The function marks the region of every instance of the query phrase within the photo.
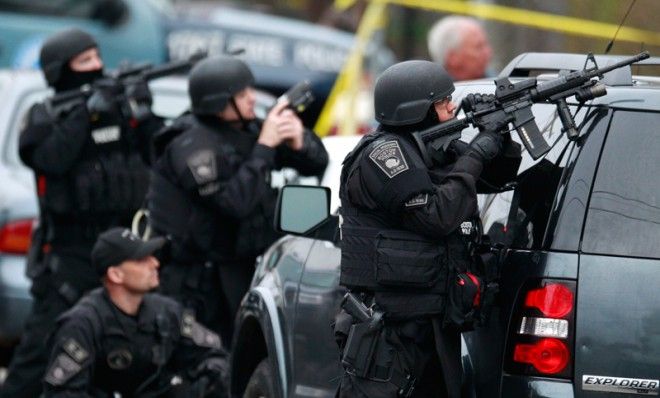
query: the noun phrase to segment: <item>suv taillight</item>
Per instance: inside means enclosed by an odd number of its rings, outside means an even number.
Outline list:
[[[32,230],[34,219],[22,219],[9,222],[0,228],[0,252],[14,254],[26,254],[30,246]]]
[[[507,357],[505,363],[505,367],[508,373],[570,378],[572,374],[573,341],[575,322],[575,281],[543,279],[529,282],[525,284],[518,297],[512,320],[507,347]]]

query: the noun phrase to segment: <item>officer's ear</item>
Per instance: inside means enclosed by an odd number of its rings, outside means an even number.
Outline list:
[[[124,274],[120,267],[116,266],[112,266],[107,269],[106,273],[106,277],[108,281],[113,283],[115,284],[119,284],[123,283],[124,279]]]

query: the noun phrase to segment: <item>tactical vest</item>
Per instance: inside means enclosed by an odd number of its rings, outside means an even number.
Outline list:
[[[365,156],[365,149],[376,140],[392,137],[392,133],[376,132],[365,137],[344,161],[340,182],[341,216],[341,267],[340,284],[355,290],[373,293],[377,304],[392,318],[403,318],[442,313],[445,307],[449,278],[452,270],[463,268],[469,259],[467,248],[462,237],[454,232],[440,242],[400,228],[398,217],[380,208],[369,209],[352,205],[349,199],[348,177],[359,171],[360,157]],[[418,167],[426,168],[415,147],[397,136],[407,160]]]
[[[79,157],[68,172],[61,176],[53,175],[37,176],[42,209],[60,231],[55,231],[56,235],[64,236],[81,232],[94,237],[102,230],[123,220],[128,220],[143,202],[148,184],[148,169],[140,154],[137,138],[124,121],[118,115],[116,119],[102,123],[94,123],[87,139],[80,152]],[[74,231],[71,227],[77,224],[85,225],[86,231]],[[45,113],[45,105],[39,105]]]
[[[102,288],[98,288],[82,299],[78,305],[57,320],[60,325],[70,317],[84,315],[92,324],[96,346],[94,369],[92,382],[95,388],[104,392],[117,391],[127,396],[139,396],[138,389],[143,393],[169,389],[169,379],[171,375],[165,367],[173,352],[180,327],[173,312],[167,307],[168,303],[153,295],[146,295],[137,319],[129,320],[127,315],[119,313],[104,295]]]

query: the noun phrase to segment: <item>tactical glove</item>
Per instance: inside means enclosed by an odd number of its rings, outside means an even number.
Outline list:
[[[106,119],[115,119],[118,115],[119,108],[118,107],[117,99],[121,92],[121,87],[117,86],[116,81],[109,79],[110,80],[99,81],[95,86],[93,92],[86,102],[86,105],[92,121],[95,122]]]
[[[481,132],[488,131],[498,132],[506,128],[512,119],[510,115],[509,115],[499,108],[495,96],[491,94],[469,94],[462,100],[462,106],[465,112],[472,112],[474,113],[486,110],[494,110],[492,112],[480,117],[475,118],[474,123],[479,129]]]
[[[485,131],[480,133],[471,141],[465,155],[470,156],[482,162],[488,162],[497,156],[501,152],[503,143],[503,135],[492,131]]]
[[[125,113],[129,115],[138,122],[141,122],[147,119],[151,116],[151,106],[153,101],[151,93],[147,82],[141,79],[136,79],[127,83],[125,89],[124,93],[126,100],[127,109]]]
[[[462,108],[467,112],[475,112],[490,108],[492,107],[496,100],[494,95],[490,94],[468,94],[462,101]]]

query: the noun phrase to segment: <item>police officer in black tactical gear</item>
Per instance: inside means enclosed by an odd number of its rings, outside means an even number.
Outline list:
[[[477,184],[485,168],[514,164],[499,171],[515,178],[521,148],[501,133],[507,120],[485,126],[469,145],[459,141],[437,146],[443,153],[427,153],[434,164],[426,165],[422,151],[432,150],[417,145],[411,134],[452,119],[456,108],[451,99],[454,86],[450,77],[440,65],[426,61],[406,61],[389,67],[377,80],[375,88],[375,115],[380,124],[377,130],[365,136],[344,161],[340,183],[341,247],[342,251],[340,283],[350,290],[336,319],[335,332],[340,346],[344,372],[338,391],[339,397],[459,397],[461,388],[460,331],[468,329],[483,294],[483,282],[474,266],[471,252],[477,219]],[[475,106],[493,98],[470,96]]]
[[[159,261],[152,255],[164,245],[165,238],[157,238],[145,242],[126,228],[116,227],[101,234],[92,251],[92,262],[104,285],[88,293],[73,307],[59,318],[57,331],[51,338],[52,350],[43,385],[46,397],[115,397],[118,392],[123,397],[225,397],[228,366],[226,351],[222,348],[219,336],[200,325],[191,313],[187,312],[175,301],[156,293],[149,293],[159,285]]]
[[[194,309],[200,322],[219,332],[226,343],[230,344],[234,316],[252,278],[256,257],[277,238],[272,225],[277,191],[270,186],[271,171],[291,166],[304,175],[322,175],[328,161],[327,153],[317,136],[304,128],[298,116],[288,108],[285,101],[277,103],[263,120],[256,119],[254,112],[255,97],[253,89],[254,78],[246,63],[236,58],[226,56],[206,59],[197,64],[190,73],[189,92],[192,103],[192,113],[181,118],[174,124],[183,131],[169,142],[155,164],[148,196],[150,223],[155,233],[171,237],[171,261],[164,263],[162,292],[178,299],[188,308]]]
[[[34,105],[27,115],[26,125],[20,137],[19,149],[21,160],[34,171],[40,208],[40,219],[28,257],[28,275],[32,280],[33,307],[19,345],[14,354],[1,395],[5,397],[33,397],[38,395],[47,360],[46,333],[53,327],[56,317],[74,304],[84,292],[99,285],[98,278],[90,265],[89,254],[98,233],[112,226],[129,224],[133,214],[143,202],[148,182],[148,170],[145,160],[148,155],[150,134],[162,126],[160,120],[150,114],[139,122],[126,117],[115,100],[120,93],[115,92],[116,86],[94,91],[88,101],[83,95],[56,105],[50,100]],[[48,83],[58,95],[95,82],[103,75],[103,66],[94,37],[78,29],[67,29],[46,39],[40,54],[41,67]],[[139,101],[151,102],[148,87],[139,85],[129,88]]]

